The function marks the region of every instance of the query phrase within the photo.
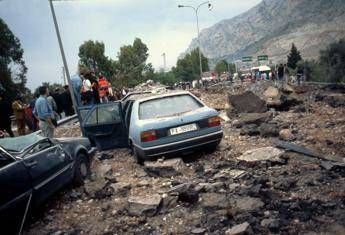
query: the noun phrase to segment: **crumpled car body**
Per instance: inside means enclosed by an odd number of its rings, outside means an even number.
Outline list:
[[[90,171],[89,169],[94,149],[87,138],[59,139],[50,139],[34,133],[26,136],[0,140],[0,218],[1,230],[3,234],[19,234],[29,212],[41,205],[52,195],[63,187],[71,183],[82,184],[83,180],[89,175]]]

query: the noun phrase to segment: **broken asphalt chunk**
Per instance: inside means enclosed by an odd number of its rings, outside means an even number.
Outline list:
[[[146,216],[150,217],[154,216],[157,212],[160,204],[162,200],[161,196],[157,194],[153,194],[155,195],[137,196],[132,196],[128,198],[127,205],[127,210],[129,214],[129,215],[138,216]]]
[[[170,159],[162,161],[159,160],[155,162],[145,162],[145,169],[148,174],[152,176],[169,177],[180,175],[181,175],[181,171],[184,166],[185,166],[183,160],[180,158],[173,158],[175,159]]]
[[[265,147],[261,148],[254,149],[247,151],[239,157],[236,159],[242,160],[248,162],[267,161],[277,162],[281,162],[282,160],[280,157],[283,155],[284,151],[274,147]]]

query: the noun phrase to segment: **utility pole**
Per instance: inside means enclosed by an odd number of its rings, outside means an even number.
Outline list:
[[[164,53],[162,54],[163,60],[163,67],[164,65],[163,69],[165,70],[163,70],[165,74],[166,70],[166,53]]]
[[[62,77],[64,85],[67,85],[66,77],[65,72],[65,68],[66,67],[62,66]]]
[[[192,8],[194,11],[196,16],[197,30],[198,48],[199,57],[200,73],[200,79],[202,79],[203,68],[202,67],[201,47],[200,38],[200,32],[199,23],[198,12],[201,6],[208,4],[208,9],[211,11],[213,7],[211,3],[208,1],[207,1],[200,4],[196,7],[185,5],[178,5],[179,8]]]
[[[78,114],[77,102],[75,97],[71,81],[70,76],[70,75],[64,50],[59,30],[55,13],[53,3],[54,0],[48,0],[50,4],[50,7],[53,19],[56,32],[59,45],[62,58],[66,75],[70,93],[74,109],[76,114]]]

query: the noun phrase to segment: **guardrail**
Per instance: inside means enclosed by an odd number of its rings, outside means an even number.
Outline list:
[[[68,123],[73,121],[77,121],[78,119],[78,118],[77,114],[74,114],[74,115],[66,117],[66,118],[61,119],[57,121],[58,126],[60,126]]]

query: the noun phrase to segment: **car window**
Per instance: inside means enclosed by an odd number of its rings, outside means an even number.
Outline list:
[[[2,146],[6,151],[11,152],[20,152],[27,148],[31,146],[35,143],[40,141],[41,140],[45,138],[35,133],[33,133],[28,135],[11,138],[6,138],[0,139],[0,146]]]
[[[4,153],[5,152],[0,151],[0,169],[1,169],[6,166],[10,164],[15,161],[15,160],[11,158],[11,157]]]
[[[156,99],[147,101],[140,103],[139,108],[139,119],[147,119],[165,117],[176,115],[182,113],[189,112],[204,106],[193,97],[189,95],[177,95],[175,96],[170,96]]]
[[[49,148],[55,145],[49,140],[47,139],[45,140],[44,140],[36,144],[29,152],[29,154],[34,154]]]
[[[121,122],[120,111],[119,106],[117,103],[116,105],[112,105],[102,106],[97,107],[90,112],[92,112],[85,122],[86,127],[87,126],[105,124],[109,124]]]

